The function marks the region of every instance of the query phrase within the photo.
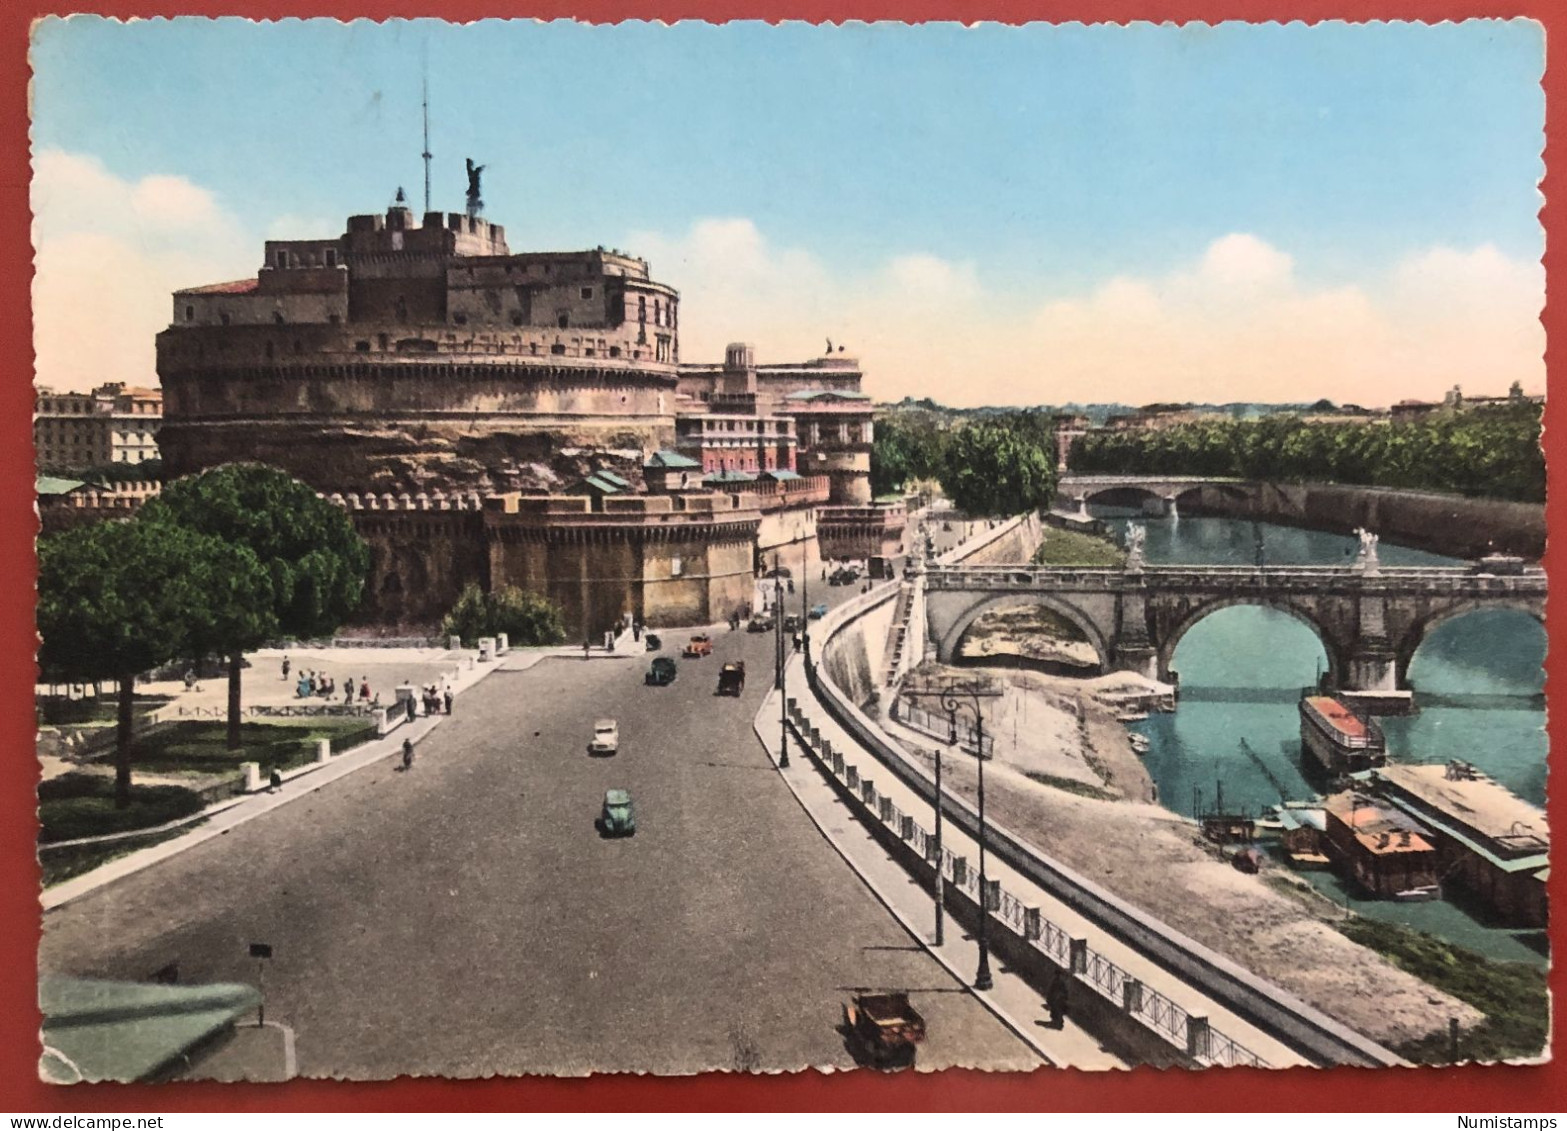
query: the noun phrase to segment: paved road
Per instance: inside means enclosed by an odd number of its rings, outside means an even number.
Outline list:
[[[672,1072],[708,1067],[796,1068],[807,1063],[850,1065],[835,1027],[840,1003],[854,987],[911,988],[932,1030],[921,1064],[1030,1065],[1028,1051],[913,943],[812,827],[758,748],[749,726],[772,673],[772,638],[724,632],[711,659],[680,662],[680,678],[669,688],[645,687],[640,662],[549,660],[525,672],[495,672],[460,700],[456,715],[422,744],[412,773],[397,772],[390,760],[46,916],[40,961],[45,970],[134,979],[177,961],[183,982],[254,979],[247,943],[269,941],[277,953],[267,972],[268,1016],[293,1026],[301,1074],[383,1077],[399,1074],[576,1073],[602,1068]],[[593,826],[605,788],[628,787],[636,799],[640,831],[633,839],[601,840]],[[619,719],[623,750],[613,759],[587,756],[588,724],[599,714]],[[713,695],[722,659],[745,657],[753,677],[741,700]],[[812,601],[850,592],[812,585]]]

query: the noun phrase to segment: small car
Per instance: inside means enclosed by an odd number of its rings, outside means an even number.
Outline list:
[[[646,633],[644,636],[646,651],[655,652],[661,650],[663,645],[662,639],[659,635],[652,633]]]
[[[702,633],[691,637],[683,652],[683,656],[687,658],[700,658],[710,655],[712,651],[712,644],[710,636]]]
[[[612,755],[618,752],[618,726],[615,720],[601,719],[594,723],[593,735],[589,745],[590,753],[598,755]]]
[[[600,821],[600,831],[606,836],[630,836],[635,834],[636,830],[635,816],[632,798],[628,791],[621,789],[610,789],[605,792]]]
[[[826,616],[829,607],[824,603],[819,603],[812,606],[808,615],[809,619],[818,620]]]
[[[661,656],[653,660],[645,679],[646,684],[657,686],[665,686],[674,682],[678,673],[677,665],[673,659]]]
[[[746,670],[744,662],[738,661],[732,661],[724,664],[721,670],[717,691],[717,695],[732,695],[738,698],[744,691]]]
[[[754,633],[770,632],[774,630],[774,621],[771,616],[758,614],[751,617],[747,625],[747,632]]]
[[[789,614],[784,618],[783,631],[787,633],[792,633],[800,631],[803,626],[802,618],[797,614]]]

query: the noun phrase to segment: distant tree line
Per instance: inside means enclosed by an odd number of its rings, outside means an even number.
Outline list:
[[[1360,485],[1437,490],[1531,502],[1545,501],[1545,465],[1540,443],[1540,406],[1526,403],[1435,414],[1409,422],[1329,423],[1278,414],[1254,420],[1208,419],[1155,430],[1088,433],[1074,443],[1069,461],[1073,471],[1082,473],[1208,475],[1272,481],[1323,481]]]
[[[1048,506],[1056,490],[1054,423],[1050,413],[1025,410],[1006,414],[994,414],[955,426],[930,411],[902,411],[888,414],[877,422],[871,469],[873,491],[879,495],[901,490],[915,481],[935,479],[944,493],[960,510],[973,515],[1009,515]]]

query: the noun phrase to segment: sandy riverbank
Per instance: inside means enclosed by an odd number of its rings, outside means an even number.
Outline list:
[[[1153,802],[1154,786],[1110,705],[1093,697],[1137,677],[1109,676],[1090,681],[995,670],[989,672],[1006,691],[992,706],[995,758],[987,767],[987,808],[997,821],[1073,869],[1179,931],[1275,983],[1352,1028],[1389,1045],[1445,1031],[1451,1017],[1467,1028],[1482,1020],[1478,1011],[1399,969],[1374,952],[1349,940],[1330,925],[1342,913],[1287,869],[1266,860],[1259,875],[1240,874],[1185,819]],[[976,781],[973,759],[948,757],[944,768],[952,787],[973,799]],[[929,764],[935,757],[925,744],[910,743]],[[970,677],[973,669],[942,669]]]

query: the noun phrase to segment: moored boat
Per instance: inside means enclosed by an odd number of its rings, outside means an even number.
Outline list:
[[[1302,746],[1326,772],[1334,775],[1358,772],[1381,766],[1386,763],[1386,743],[1380,726],[1367,717],[1358,714],[1343,702],[1330,696],[1310,695],[1302,697],[1299,706]]]

